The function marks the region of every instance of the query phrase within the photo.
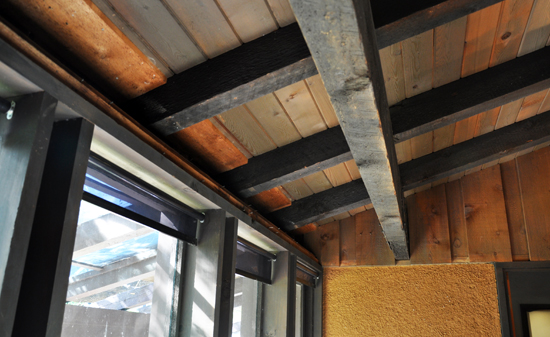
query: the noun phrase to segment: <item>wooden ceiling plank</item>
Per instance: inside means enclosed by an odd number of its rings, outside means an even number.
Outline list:
[[[227,18],[238,35],[243,42],[249,42],[272,32],[277,29],[277,25],[265,1],[261,0],[216,0],[218,4],[225,14]]]
[[[536,0],[533,6],[521,44],[517,56],[519,57],[536,50],[543,48],[546,44],[546,42],[550,36],[550,0]]]
[[[476,12],[468,14],[466,31],[464,52],[461,76],[466,77],[475,73],[488,69],[493,45],[501,10],[502,2],[501,2]]]
[[[400,187],[397,163],[393,141],[382,72],[376,40],[374,25],[369,2],[324,0],[308,1],[291,0],[291,4],[333,105],[345,136],[378,215],[388,242],[398,259],[408,259],[407,241],[402,219],[403,202]]]
[[[539,92],[528,96],[524,99],[520,110],[516,119],[516,121],[520,121],[531,117],[537,114],[540,108],[548,93],[548,89]]]
[[[492,52],[490,63],[490,68],[516,58],[524,33],[530,13],[532,9],[534,0],[505,0],[503,3],[500,17]]]
[[[58,45],[64,49],[64,56],[68,59],[63,59],[80,71],[87,74],[93,81],[102,86],[108,91],[113,91],[128,99],[138,96],[165,83],[167,77],[157,68],[151,62],[91,1],[83,0],[59,0],[46,2],[37,0],[23,1],[10,1],[1,1],[0,6],[1,15],[19,19],[18,24],[23,25],[30,24],[34,25],[32,29],[24,30],[31,31],[36,36],[48,35]]]
[[[434,66],[433,61],[433,29],[418,35],[410,38],[402,42],[404,71],[405,77],[405,89],[407,99],[432,89],[433,79],[433,70]]]
[[[273,14],[279,26],[282,27],[286,26],[292,23],[296,22],[292,9],[288,0],[267,0]]]
[[[122,106],[143,124],[153,124],[152,128],[161,135],[168,135],[240,105],[317,74],[317,70],[297,24],[292,24],[252,41],[189,70],[175,76],[161,89],[152,91]],[[424,32],[495,3],[500,0],[448,0],[430,8],[424,3],[419,6],[423,11],[419,18]],[[396,23],[390,27],[381,26],[377,28],[377,36],[382,40],[381,34],[385,34],[387,42],[379,44],[379,48],[387,47],[412,36],[410,27],[416,25],[408,22],[420,10],[415,6],[401,12],[399,17],[393,17]],[[374,13],[376,17],[387,16],[388,6],[392,6],[389,2]],[[403,5],[418,2],[403,1]],[[386,21],[385,26],[393,21]],[[376,3],[387,3],[380,1]]]
[[[224,53],[241,45],[241,43],[214,0],[160,0],[165,4],[184,26],[200,47],[209,59]]]
[[[465,35],[466,31],[467,17],[463,17],[434,29],[434,71],[433,86],[434,88],[460,79],[463,60]]]
[[[397,142],[406,140],[444,126],[503,105],[550,87],[550,48],[545,48],[540,50],[467,77],[405,100],[390,109],[393,125],[394,137]]]
[[[311,93],[327,126],[331,128],[340,124],[337,118],[333,107],[330,101],[330,98],[327,93],[321,78],[318,74],[312,77],[305,80]]]
[[[392,106],[406,98],[405,91],[405,82],[403,66],[403,61],[401,43],[397,43],[380,50],[380,56],[385,82],[386,92],[389,106]]]

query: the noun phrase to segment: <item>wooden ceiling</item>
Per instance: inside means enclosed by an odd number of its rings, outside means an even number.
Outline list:
[[[327,72],[317,70],[323,50],[312,45],[314,32],[302,34],[307,22],[299,15],[300,30],[288,0],[142,0],[134,1],[112,0],[28,0],[22,1],[8,0],[0,4],[2,18],[44,49],[55,59],[85,79],[126,112],[165,140],[235,194],[245,200],[285,231],[299,233],[335,220],[340,220],[373,207],[352,153],[357,154],[357,149],[347,144],[349,126],[341,127],[333,105],[335,94],[326,90]],[[379,51],[380,67],[368,67],[374,83],[377,75],[384,83],[384,98],[389,106],[396,162],[401,188],[396,192],[399,198],[452,180],[544,146],[549,141],[550,117],[542,113],[550,110],[550,26],[550,0],[416,1],[373,1],[372,21]]]

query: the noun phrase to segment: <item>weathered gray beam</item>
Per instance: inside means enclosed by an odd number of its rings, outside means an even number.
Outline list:
[[[312,1],[292,0],[290,2],[331,100],[343,131],[378,216],[386,238],[397,259],[408,259],[408,248],[403,219],[403,205],[398,168],[394,145],[392,128],[370,5],[370,1],[348,0],[343,1],[331,0],[316,0]]]
[[[263,284],[263,303],[262,326],[262,336],[283,337],[295,337],[296,285],[296,257],[292,254],[288,252],[281,252],[277,254],[277,258],[274,264],[273,281],[271,285]]]
[[[7,120],[5,115],[0,115],[0,218],[0,336],[11,336],[25,263],[43,170],[45,164],[57,101],[46,93],[39,93],[24,96],[16,99],[17,105],[12,120]]]

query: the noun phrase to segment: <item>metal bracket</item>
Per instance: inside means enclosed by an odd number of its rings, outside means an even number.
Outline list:
[[[15,101],[12,101],[10,107],[10,108],[6,113],[6,118],[9,120],[11,120],[13,116],[13,115],[16,105]]]

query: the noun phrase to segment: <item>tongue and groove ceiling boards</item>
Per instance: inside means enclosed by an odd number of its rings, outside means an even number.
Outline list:
[[[524,0],[372,1],[372,14],[363,1],[213,0],[45,0],[4,1],[0,4],[2,20],[49,53],[51,57],[100,91],[104,96],[203,169],[234,194],[245,200],[283,230],[299,235],[374,207],[393,251],[399,259],[407,258],[406,223],[402,216],[403,197],[514,158],[549,142],[550,118],[545,112],[550,110],[550,0]]]

